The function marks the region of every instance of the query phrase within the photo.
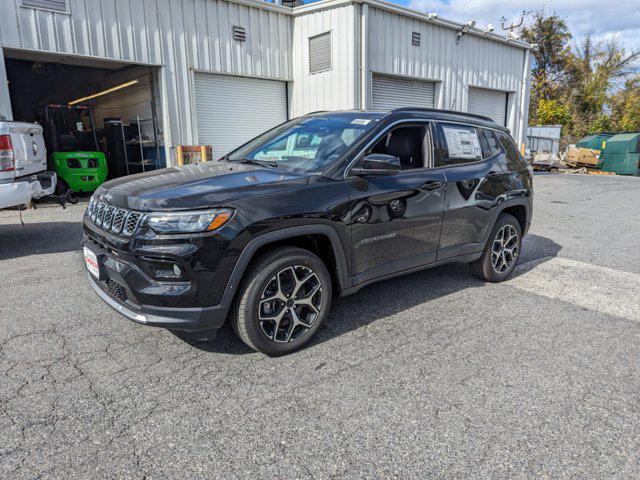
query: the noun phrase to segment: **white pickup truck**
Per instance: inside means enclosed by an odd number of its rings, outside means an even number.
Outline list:
[[[47,156],[41,126],[37,124],[11,121],[0,120],[0,209],[28,204],[32,199],[36,199],[52,194],[55,190],[57,178],[55,172],[46,171],[47,163]]]

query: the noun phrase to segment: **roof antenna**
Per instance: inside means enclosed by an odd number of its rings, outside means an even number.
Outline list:
[[[501,25],[503,30],[508,32],[506,38],[516,40],[520,38],[520,35],[514,31],[523,24],[525,17],[529,14],[533,12],[524,10],[521,13],[519,23],[513,23],[508,26],[505,23],[507,19],[503,16],[500,20],[501,20]]]

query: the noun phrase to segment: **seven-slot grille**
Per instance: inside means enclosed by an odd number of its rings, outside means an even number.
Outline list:
[[[143,216],[141,212],[136,212],[125,209],[114,207],[103,202],[91,201],[87,210],[87,214],[93,223],[100,228],[125,236],[131,236],[136,230]]]

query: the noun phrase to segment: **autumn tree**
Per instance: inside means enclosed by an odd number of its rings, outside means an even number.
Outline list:
[[[549,107],[559,107],[561,111],[563,107],[558,105],[565,82],[567,67],[571,57],[570,41],[572,37],[565,21],[555,12],[547,16],[543,10],[538,10],[534,15],[532,20],[522,29],[521,34],[522,39],[536,46],[532,53],[533,57],[532,74],[532,86],[530,106],[530,119],[533,123],[540,117],[548,114]],[[545,104],[541,101],[556,101],[555,105]],[[544,108],[546,112],[537,113],[540,107]],[[565,121],[566,115],[561,115]]]
[[[624,82],[636,69],[636,63],[640,56],[640,49],[628,53],[621,47],[616,39],[610,39],[605,42],[595,42],[591,35],[586,35],[574,49],[568,61],[566,68],[567,79],[569,87],[565,92],[563,96],[568,105],[572,120],[571,132],[575,137],[610,129],[619,121],[615,118],[611,118],[610,112],[606,108],[610,98],[619,89],[624,87]]]

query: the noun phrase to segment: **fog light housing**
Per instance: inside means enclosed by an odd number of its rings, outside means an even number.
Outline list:
[[[182,272],[180,268],[177,264],[174,264],[172,268],[154,268],[156,278],[163,279],[174,279],[182,277]]]

